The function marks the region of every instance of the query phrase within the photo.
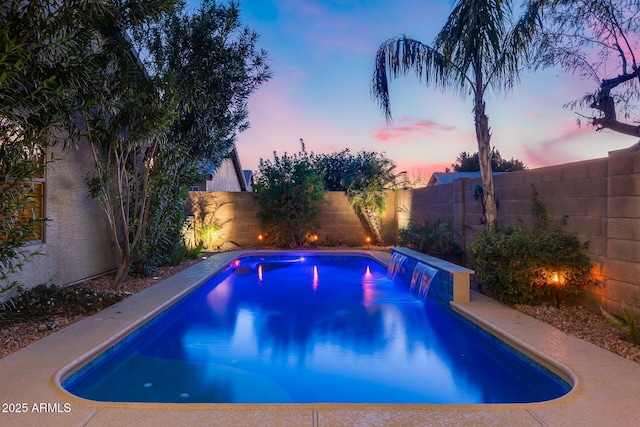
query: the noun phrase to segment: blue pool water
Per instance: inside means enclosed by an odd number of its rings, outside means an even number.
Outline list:
[[[546,401],[569,392],[569,385],[483,333],[447,309],[427,298],[423,301],[411,294],[406,283],[389,279],[385,268],[367,257],[345,256],[266,256],[241,258],[173,306],[64,381],[63,387],[77,396],[98,401],[145,402],[309,403],[314,402],[387,403],[501,403]]]

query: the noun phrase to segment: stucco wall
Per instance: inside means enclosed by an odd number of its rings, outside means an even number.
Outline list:
[[[14,278],[28,287],[44,284],[64,285],[112,270],[117,266],[105,216],[96,201],[89,198],[84,179],[93,168],[90,152],[86,147],[63,149],[55,147],[48,150],[48,159],[53,155],[54,161],[47,162],[45,189],[45,215],[49,220],[45,225],[44,243],[38,244],[30,244],[27,249],[45,254],[33,258]]]
[[[241,191],[241,188],[238,176],[236,172],[231,159],[225,159],[215,172],[212,180],[206,180],[206,191],[231,191],[229,192]]]

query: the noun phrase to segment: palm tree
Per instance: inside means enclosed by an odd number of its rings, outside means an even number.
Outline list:
[[[484,96],[487,89],[504,90],[511,88],[517,79],[527,52],[527,48],[532,42],[540,23],[539,10],[546,1],[542,0],[528,2],[522,17],[513,24],[513,0],[460,0],[454,6],[444,26],[430,46],[405,36],[388,40],[378,48],[372,86],[372,93],[390,123],[391,119],[388,78],[396,78],[413,70],[418,78],[426,83],[457,91],[463,94],[473,93],[475,126],[481,173],[483,181],[487,223],[491,229],[497,225],[497,211],[491,166],[491,135],[485,108]]]

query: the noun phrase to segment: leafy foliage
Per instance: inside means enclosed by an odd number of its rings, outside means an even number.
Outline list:
[[[221,219],[216,215],[216,211],[229,202],[223,202],[207,194],[200,194],[198,193],[190,199],[187,204],[188,208],[193,213],[195,221],[194,225],[195,229],[195,237],[197,242],[207,249],[213,249],[215,245],[222,237],[222,231],[224,227],[231,219]]]
[[[462,248],[457,244],[452,224],[441,220],[432,222],[425,220],[423,224],[412,219],[406,227],[398,231],[399,241],[400,245],[429,255],[447,260],[457,260],[462,254]]]
[[[62,144],[70,141],[62,138],[63,134],[71,134],[75,128],[72,118],[75,92],[87,86],[88,76],[85,70],[92,62],[92,54],[88,42],[95,31],[90,25],[93,19],[107,19],[110,11],[94,3],[86,4],[84,8],[79,7],[80,0],[59,1],[53,9],[49,0],[35,0],[26,2],[3,2],[0,6],[0,294],[18,285],[9,277],[20,269],[38,252],[24,246],[35,236],[45,220],[29,207],[35,192],[30,178],[44,176],[46,149],[55,136]]]
[[[612,1],[608,0],[587,0],[583,1],[557,0],[546,4],[544,32],[540,38],[539,50],[536,59],[539,66],[558,66],[582,79],[593,82],[595,91],[567,104],[571,109],[586,108],[594,109],[595,113],[587,117],[588,123],[597,130],[606,128],[637,138],[640,132],[637,122],[640,93],[637,82],[640,75],[640,69],[637,63],[640,33],[640,1],[636,0]]]
[[[239,4],[217,5],[215,1],[205,0],[196,12],[189,12],[183,4],[157,14],[154,21],[127,27],[144,59],[144,69],[129,57],[133,46],[127,37],[115,37],[103,58],[105,66],[98,75],[100,86],[105,88],[96,106],[89,106],[84,110],[97,168],[87,182],[92,197],[98,199],[108,218],[120,260],[115,282],[117,289],[133,266],[136,274],[149,274],[155,266],[170,263],[183,243],[182,229],[186,219],[184,208],[189,189],[198,178],[200,165],[205,161],[218,166],[231,152],[236,133],[247,127],[247,101],[250,94],[270,76],[266,62],[266,52],[256,50],[257,35],[240,26]]]
[[[169,261],[183,245],[182,231],[186,218],[183,208],[188,196],[188,190],[199,178],[203,162],[217,167],[232,153],[236,134],[248,127],[248,98],[259,86],[270,78],[266,52],[257,48],[258,35],[241,25],[239,4],[235,1],[225,5],[209,0],[204,0],[197,11],[191,13],[183,6],[157,23],[144,28],[138,27],[133,31],[137,49],[143,53],[145,68],[161,94],[162,103],[172,108],[173,119],[167,132],[167,143],[161,146],[155,159],[156,167],[150,176],[152,186],[151,203],[143,249],[135,255],[136,264],[145,265],[145,271]]]
[[[511,172],[526,169],[527,167],[521,160],[515,159],[507,160],[502,158],[498,150],[492,150],[491,163],[493,172]],[[478,152],[471,154],[465,151],[460,153],[456,159],[456,163],[452,164],[451,166],[454,172],[480,172],[480,166],[478,156]]]
[[[368,224],[375,239],[378,244],[383,244],[381,217],[385,212],[387,198],[384,190],[395,187],[397,175],[394,173],[395,163],[380,153],[363,150],[353,155],[348,148],[344,150],[333,154],[316,156],[316,166],[323,179],[328,191],[344,191],[348,197],[350,205],[358,215],[362,215]]]
[[[261,210],[258,215],[262,220],[266,243],[282,247],[289,246],[301,246],[310,241],[311,236],[316,234],[319,224],[318,219],[320,211],[320,203],[324,200],[325,190],[321,175],[316,171],[314,154],[306,152],[303,142],[301,140],[301,151],[292,155],[286,153],[282,156],[278,156],[274,151],[274,160],[260,159],[258,172],[255,178],[255,196],[261,206]]]
[[[548,299],[557,291],[569,295],[578,295],[587,284],[592,284],[593,280],[590,273],[591,261],[582,251],[587,245],[581,243],[576,236],[558,229],[551,230],[547,229],[548,219],[545,208],[537,199],[535,191],[532,211],[535,221],[535,227],[529,230],[517,225],[506,228],[498,228],[479,233],[469,246],[475,270],[482,284],[500,301],[506,304],[538,304]],[[555,274],[562,278],[563,284],[559,290],[560,283],[552,284]]]
[[[90,196],[97,200],[106,214],[119,260],[114,286],[118,289],[129,271],[134,259],[134,253],[144,247],[148,221],[153,202],[152,172],[156,166],[156,158],[161,148],[167,141],[167,133],[171,120],[171,109],[156,95],[154,87],[139,67],[128,59],[129,43],[123,39],[107,56],[109,66],[99,72],[99,79],[109,90],[101,94],[97,105],[83,111],[90,145],[94,158],[95,170],[86,180]]]
[[[178,265],[182,262],[188,259],[197,259],[201,256],[204,249],[204,245],[200,244],[192,248],[188,248],[185,244],[181,244],[178,248],[174,253],[171,262],[172,265]]]
[[[640,330],[638,326],[638,321],[640,317],[637,312],[630,310],[623,302],[622,307],[622,317],[608,312],[603,309],[600,310],[609,324],[624,333],[628,337],[630,341],[640,346]]]

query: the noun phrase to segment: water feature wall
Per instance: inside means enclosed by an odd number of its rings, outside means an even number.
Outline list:
[[[390,250],[392,254],[387,273],[390,278],[394,278],[405,282],[412,293],[421,298],[430,298],[447,307],[451,301],[460,302],[468,302],[470,297],[470,275],[474,273],[473,270],[427,255],[403,247],[395,247]]]
[[[418,261],[414,269],[410,284],[410,291],[422,298],[427,298],[431,283],[435,279],[439,272],[439,270],[428,265]]]
[[[397,274],[400,272],[404,265],[407,260],[407,257],[398,252],[392,253],[390,262],[388,266],[387,274],[388,278],[392,279],[392,280],[396,278]]]

